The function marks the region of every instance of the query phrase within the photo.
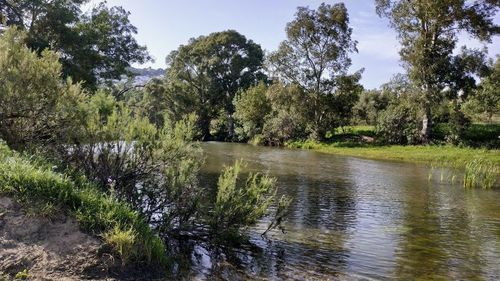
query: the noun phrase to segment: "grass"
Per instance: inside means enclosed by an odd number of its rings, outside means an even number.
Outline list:
[[[493,187],[500,172],[500,149],[482,149],[467,147],[461,147],[449,145],[410,146],[394,145],[382,145],[374,143],[364,143],[358,140],[360,136],[374,136],[374,127],[368,126],[350,126],[330,137],[329,142],[321,143],[310,141],[296,141],[285,143],[290,148],[309,149],[326,153],[381,160],[390,160],[425,163],[432,167],[451,168],[455,171],[464,172],[463,183],[466,188],[478,187],[487,188]],[[498,125],[484,124],[473,124],[467,132],[469,141],[486,143],[489,141],[493,142],[500,133]],[[457,172],[452,175],[452,182],[457,178]]]
[[[486,161],[483,159],[474,159],[466,164],[464,178],[464,188],[470,188],[481,187],[485,189],[492,188],[495,184],[497,175],[499,174],[500,168],[492,162]]]
[[[0,195],[13,197],[22,202],[28,203],[35,202],[41,206],[45,213],[53,213],[55,209],[76,218],[82,230],[98,237],[110,237],[104,240],[116,248],[117,244],[114,244],[113,234],[119,234],[121,230],[127,234],[129,230],[141,239],[134,239],[126,253],[122,250],[122,260],[138,265],[161,266],[166,265],[165,247],[162,241],[151,229],[145,220],[129,206],[102,192],[83,178],[75,180],[53,171],[51,165],[44,165],[37,161],[21,155],[11,150],[4,144],[0,142]]]
[[[332,143],[320,143],[309,141],[297,141],[287,143],[286,146],[290,148],[294,148],[309,149],[322,152],[341,155],[355,156],[369,159],[390,160],[430,163],[437,162],[447,162],[460,163],[461,166],[465,167],[466,163],[475,158],[482,158],[486,160],[500,165],[500,150],[490,150],[484,149],[464,148],[448,145],[414,146],[406,146],[396,145],[384,146],[372,144],[361,144],[344,142]]]
[[[123,228],[115,224],[115,227],[104,234],[104,238],[107,244],[112,245],[119,254],[122,260],[122,267],[128,262],[129,258],[134,255],[134,244],[136,243],[137,233],[131,228],[127,230],[123,230]]]

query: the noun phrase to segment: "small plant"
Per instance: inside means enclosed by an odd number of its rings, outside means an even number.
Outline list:
[[[28,275],[28,270],[26,269],[22,270],[24,271],[18,272],[15,276],[15,280],[28,280],[30,277],[29,273]]]
[[[24,204],[30,207],[27,208],[27,215],[31,217],[39,217],[44,218],[50,221],[54,221],[56,219],[57,215],[60,210],[57,206],[50,202],[45,202],[29,201],[29,200]]]
[[[471,188],[480,187],[484,189],[488,189],[494,187],[497,177],[499,173],[499,169],[495,163],[486,160],[482,158],[477,158],[472,161],[467,163],[465,168],[464,179],[464,188]]]
[[[276,193],[275,179],[262,174],[250,174],[245,183],[239,182],[239,177],[242,167],[242,161],[236,161],[235,166],[226,167],[219,178],[218,185],[217,195],[211,222],[212,227],[216,235],[228,236],[237,236],[240,228],[246,226],[251,225],[266,214],[268,208],[273,201]]]
[[[287,217],[290,212],[291,209],[289,207],[292,201],[292,199],[284,195],[280,198],[280,199],[273,219],[266,230],[262,235],[262,236],[266,235],[268,231],[277,227],[281,229],[284,234],[285,231],[283,227],[282,228],[282,223],[285,218]]]
[[[119,254],[121,258],[122,262],[122,266],[124,266],[134,254],[134,246],[136,238],[136,234],[133,229],[123,230],[117,225],[111,230],[104,234],[104,238],[107,244],[111,245]]]

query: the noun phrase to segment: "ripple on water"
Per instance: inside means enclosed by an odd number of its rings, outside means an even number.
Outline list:
[[[267,238],[259,236],[266,228],[267,217],[249,231],[251,246],[229,250],[221,261],[209,250],[197,250],[207,256],[193,261],[196,265],[191,269],[201,276],[218,277],[228,280],[253,279],[312,280],[407,279],[477,279],[500,280],[500,191],[465,190],[458,184],[453,185],[434,179],[428,180],[429,169],[422,165],[385,161],[377,161],[323,154],[310,151],[279,149],[236,144],[211,143],[202,145],[207,155],[207,160],[203,171],[205,177],[216,177],[222,166],[230,164],[238,159],[246,159],[250,171],[267,172],[278,179],[279,194],[286,194],[294,198],[291,215],[285,225],[286,233],[276,230],[271,231]]]

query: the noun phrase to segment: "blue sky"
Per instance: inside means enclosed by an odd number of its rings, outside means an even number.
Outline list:
[[[276,50],[280,42],[285,39],[285,29],[286,23],[292,20],[297,6],[308,6],[315,9],[323,2],[332,4],[340,1],[292,0],[108,0],[108,5],[121,6],[131,12],[130,20],[138,29],[137,40],[142,44],[147,46],[150,53],[155,58],[155,62],[144,65],[165,68],[165,57],[173,50],[177,49],[179,45],[187,43],[190,38],[208,34],[212,32],[234,29],[261,45],[267,52]],[[352,55],[353,64],[350,71],[355,71],[361,68],[365,68],[362,83],[366,88],[375,88],[386,82],[395,74],[403,71],[400,65],[398,53],[399,46],[395,32],[388,27],[388,20],[379,18],[376,14],[373,0],[344,0],[349,11],[351,24],[353,28],[353,36],[358,42],[359,53]],[[500,38],[496,37],[492,45],[488,45],[490,56],[494,56],[500,52]],[[460,44],[470,47],[483,47],[480,43],[465,36],[461,36]],[[98,4],[100,0],[91,0],[87,7]],[[496,22],[500,24],[500,15],[497,15]]]

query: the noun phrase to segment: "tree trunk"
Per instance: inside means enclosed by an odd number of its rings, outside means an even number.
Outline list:
[[[425,112],[422,121],[422,129],[420,133],[420,135],[422,143],[427,144],[429,143],[432,131],[432,117],[431,106],[429,102],[425,102],[424,107]]]
[[[211,140],[210,129],[210,118],[209,118],[207,113],[203,110],[200,115],[199,121],[198,121],[201,134],[201,140],[203,141],[207,141]]]
[[[233,114],[228,113],[227,118],[228,135],[227,138],[229,141],[233,141],[234,139],[235,134],[234,121]]]

